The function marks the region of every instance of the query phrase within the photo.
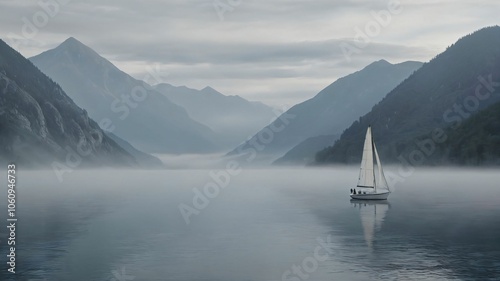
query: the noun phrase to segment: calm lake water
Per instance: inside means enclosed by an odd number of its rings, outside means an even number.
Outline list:
[[[18,171],[18,191],[17,260],[15,276],[6,272],[6,227],[1,228],[1,280],[101,280],[105,281],[144,280],[208,281],[327,280],[500,280],[500,174],[498,170],[421,169],[398,185],[387,203],[358,203],[349,201],[348,190],[356,184],[358,167],[348,168],[246,170],[230,178],[230,183],[197,214],[190,216],[189,226],[181,215],[179,204],[193,205],[193,188],[201,189],[212,181],[208,170],[135,171],[82,171],[66,174],[63,183],[59,182],[52,171]],[[6,194],[2,194],[0,209],[1,223],[6,225]],[[4,187],[6,172],[0,178]]]

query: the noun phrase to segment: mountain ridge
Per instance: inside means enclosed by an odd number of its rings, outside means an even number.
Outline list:
[[[245,140],[251,135],[255,134],[258,130],[267,125],[276,118],[273,108],[258,102],[249,101],[237,95],[225,95],[209,86],[199,90],[192,89],[185,86],[178,87],[164,83],[154,85],[155,89],[163,94],[174,103],[184,108],[194,120],[207,126],[215,132],[219,137],[218,142],[228,150],[239,144]]]
[[[136,79],[124,72],[86,45],[71,37],[55,48],[44,52],[30,59],[33,63],[61,85],[77,104],[88,110],[90,116],[107,124],[106,128],[110,128],[140,150],[148,152],[169,153],[206,153],[218,150],[216,143],[216,134],[206,126],[191,119],[185,109],[173,103],[144,82]]]
[[[478,87],[484,87],[485,81],[500,81],[500,51],[497,47],[500,43],[500,26],[493,26],[479,30],[461,38],[445,51],[426,63],[417,71],[393,90],[369,112],[344,131],[340,139],[331,147],[319,152],[316,157],[316,163],[355,163],[361,160],[361,150],[364,132],[368,125],[372,125],[374,137],[377,141],[380,156],[387,161],[395,162],[401,157],[407,157],[414,154],[417,148],[415,142],[420,136],[428,134],[437,129],[442,130],[448,128],[457,118],[466,119],[471,112],[466,112],[461,116],[459,110],[465,106],[467,101],[471,102],[477,99],[477,108],[473,111],[479,111],[500,100],[497,89],[489,98],[481,100],[476,97]]]
[[[91,165],[106,166],[138,166],[134,157],[105,135],[96,122],[89,118],[87,112],[76,105],[66,94],[59,85],[49,78],[28,60],[0,39],[0,102],[0,153],[3,157],[1,161],[9,161],[30,166],[49,165],[64,171],[68,169]]]
[[[397,64],[391,64],[383,59],[372,63],[360,70],[338,79],[322,90],[312,98],[294,106],[284,113],[290,116],[295,116],[283,130],[273,134],[273,141],[260,150],[258,154],[275,154],[281,156],[295,146],[311,137],[323,135],[338,135],[360,116],[367,112],[391,90],[423,64],[416,62],[405,62]],[[258,138],[258,133],[248,141],[232,150],[229,155],[239,154],[243,151],[247,151]],[[262,133],[280,125],[275,122],[258,132]]]

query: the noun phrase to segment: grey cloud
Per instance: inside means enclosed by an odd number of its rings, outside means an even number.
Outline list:
[[[116,50],[114,53],[117,59],[124,60],[136,60],[150,62],[157,62],[169,64],[200,64],[204,63],[225,65],[246,63],[255,64],[262,64],[267,67],[272,64],[282,65],[301,66],[315,62],[346,60],[340,47],[342,43],[347,43],[359,50],[359,54],[354,54],[353,57],[365,57],[369,55],[381,58],[412,58],[416,56],[429,56],[429,52],[426,48],[373,42],[364,48],[356,48],[354,40],[343,40],[333,39],[324,41],[310,42],[270,43],[263,42],[245,43],[207,42],[199,41],[177,42],[169,42],[161,44],[146,44],[139,42],[131,42],[111,41],[99,46],[100,49]]]
[[[138,78],[142,77],[144,69],[138,69],[137,65],[161,64],[169,69],[171,83],[200,87],[204,84],[218,86],[233,94],[246,94],[254,89],[267,93],[253,96],[268,96],[270,101],[286,97],[299,101],[300,93],[304,93],[303,99],[311,95],[311,88],[319,90],[339,77],[349,74],[376,60],[383,59],[393,62],[412,60],[427,61],[462,36],[486,25],[497,23],[497,0],[433,1],[429,0],[415,1],[400,0],[404,7],[403,13],[393,17],[393,22],[348,62],[339,47],[340,42],[353,43],[354,27],[363,28],[368,21],[373,20],[370,12],[384,9],[389,1],[355,0],[319,0],[315,1],[299,0],[241,0],[241,4],[224,14],[224,22],[220,20],[213,6],[214,0],[152,0],[142,1],[122,0],[90,1],[74,0],[61,8],[59,13],[32,39],[23,40],[18,50],[27,57],[56,46],[71,35],[75,37]],[[20,34],[22,26],[21,17],[29,18],[40,9],[36,1],[22,1],[0,0],[0,37],[4,38],[11,32]],[[297,81],[292,90],[289,85],[293,78]],[[224,3],[228,0],[218,0]]]

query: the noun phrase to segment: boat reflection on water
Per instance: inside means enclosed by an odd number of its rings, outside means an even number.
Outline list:
[[[387,213],[390,208],[390,204],[385,200],[358,200],[352,199],[350,201],[353,206],[358,208],[359,210],[361,221],[363,228],[366,245],[372,250],[375,233],[381,229],[383,223]]]

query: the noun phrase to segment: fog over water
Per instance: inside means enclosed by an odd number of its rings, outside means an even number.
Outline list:
[[[222,184],[219,193],[200,201],[205,208],[197,208],[192,199],[210,183],[227,182],[218,169],[211,169],[138,171],[126,170],[83,170],[65,174],[63,182],[59,182],[52,171],[18,171],[17,279],[2,271],[0,280],[118,280],[117,275],[135,280],[387,280],[495,280],[500,274],[500,186],[500,174],[497,169],[420,169],[397,185],[388,202],[368,203],[350,202],[349,191],[357,182],[358,167],[330,167],[318,169],[244,169],[229,178],[228,185]],[[179,210],[180,203],[193,208],[197,213],[189,216],[189,225]],[[0,240],[5,240],[6,230],[2,227]],[[6,202],[1,201],[0,210],[7,210]],[[388,172],[398,173],[396,167],[389,167]],[[6,221],[5,212],[0,212],[0,220]],[[5,265],[7,257],[1,256],[0,263]],[[5,173],[1,174],[0,180],[5,181]]]
[[[236,155],[227,155],[224,153],[215,153],[211,154],[183,154],[179,155],[171,154],[153,154],[162,161],[167,168],[172,169],[225,169],[228,162],[237,161],[240,166],[245,167],[259,168],[266,167],[283,155],[281,154],[274,154],[270,153],[265,155],[256,155],[252,153],[244,153]]]

